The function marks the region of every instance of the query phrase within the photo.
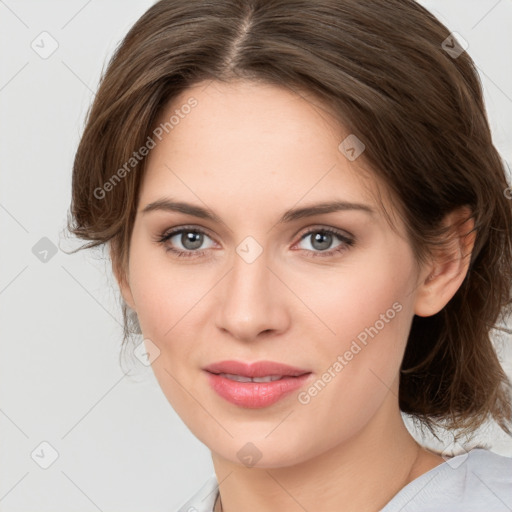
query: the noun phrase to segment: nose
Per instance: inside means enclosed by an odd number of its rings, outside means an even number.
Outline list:
[[[274,333],[282,333],[288,328],[290,321],[289,309],[287,305],[287,289],[276,275],[272,262],[268,260],[265,250],[257,259],[249,263],[236,253],[234,254],[233,265],[231,269],[223,280],[223,284],[219,291],[216,325],[220,329],[229,333],[238,340],[249,341]]]

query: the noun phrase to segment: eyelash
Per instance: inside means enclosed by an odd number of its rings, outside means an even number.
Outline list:
[[[299,242],[312,234],[320,233],[333,235],[339,239],[342,243],[337,247],[328,251],[312,251],[305,249],[301,250],[311,253],[308,257],[331,257],[346,250],[354,245],[355,240],[344,235],[340,232],[332,228],[314,228],[302,234],[300,238]],[[156,242],[163,245],[174,236],[186,232],[200,233],[211,238],[205,231],[199,228],[185,226],[169,231],[167,231],[157,237]],[[165,251],[175,253],[173,254],[178,257],[194,258],[203,256],[208,250],[194,250],[182,251],[166,246]]]

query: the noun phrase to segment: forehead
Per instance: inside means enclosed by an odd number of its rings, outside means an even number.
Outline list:
[[[351,162],[340,149],[340,145],[350,134],[327,110],[325,106],[310,94],[272,85],[245,81],[225,83],[211,81],[203,82],[185,90],[169,102],[156,120],[153,131],[159,128],[162,135],[148,156],[141,196],[153,200],[156,193],[183,194],[188,198],[231,201],[247,208],[254,206],[252,200],[267,199],[267,208],[328,199],[339,199],[370,203],[376,210],[381,209],[375,198],[382,191],[383,185],[364,163],[362,158]]]

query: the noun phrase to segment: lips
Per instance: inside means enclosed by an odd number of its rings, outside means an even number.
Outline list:
[[[308,370],[290,366],[285,364],[269,361],[260,361],[252,363],[246,363],[239,361],[230,360],[226,361],[222,361],[211,364],[202,369],[214,374],[223,374],[228,378],[232,377],[258,378],[274,377],[278,378],[285,377],[298,377],[305,374],[312,373]],[[248,380],[239,380],[242,382],[248,382]]]
[[[313,378],[312,372],[307,370],[271,361],[259,361],[251,364],[238,361],[222,361],[203,368],[212,389],[221,397],[235,405],[241,407],[253,409],[265,408],[283,399],[302,387]]]

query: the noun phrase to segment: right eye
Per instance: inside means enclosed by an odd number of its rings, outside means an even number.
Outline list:
[[[160,243],[163,244],[167,252],[173,253],[179,257],[198,257],[203,256],[207,249],[212,248],[213,244],[204,249],[198,250],[205,243],[205,237],[211,240],[211,238],[202,229],[182,227],[180,228],[166,231],[156,240]]]

